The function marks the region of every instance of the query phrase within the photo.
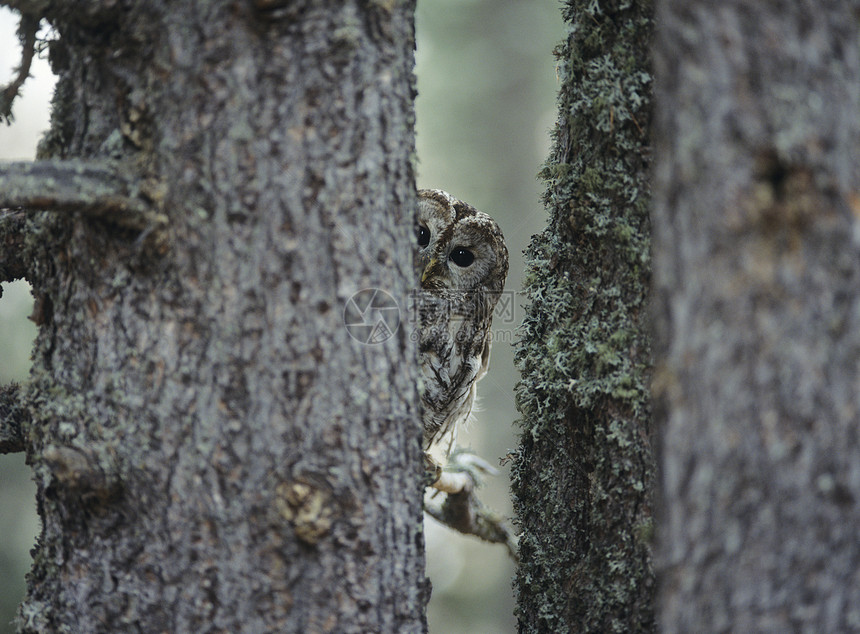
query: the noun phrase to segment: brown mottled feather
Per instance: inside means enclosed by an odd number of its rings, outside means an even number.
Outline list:
[[[419,248],[415,261],[416,275],[422,286],[416,295],[419,324],[419,353],[423,381],[422,396],[425,450],[446,455],[451,449],[458,429],[470,416],[476,393],[476,381],[486,373],[489,360],[492,314],[503,288],[508,268],[508,253],[501,230],[490,216],[440,190],[419,190],[418,223],[430,230],[429,244]],[[474,253],[474,261],[466,267],[459,266],[450,259],[451,252],[462,247]]]

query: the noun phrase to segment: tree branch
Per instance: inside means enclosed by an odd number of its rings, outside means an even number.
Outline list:
[[[5,120],[8,126],[13,121],[12,110],[12,105],[15,99],[19,94],[20,89],[29,75],[31,65],[35,52],[36,36],[40,23],[40,18],[22,11],[18,32],[22,48],[21,63],[17,70],[17,75],[11,82],[0,91],[0,120]]]
[[[483,475],[495,475],[499,472],[481,458],[467,450],[456,449],[449,458],[449,464],[443,469],[436,469],[434,474],[428,467],[433,465],[432,459],[425,453],[425,470],[427,475],[434,478],[429,485],[436,490],[429,497],[425,497],[425,512],[436,520],[461,533],[473,535],[491,543],[504,544],[513,560],[518,561],[516,539],[505,525],[502,517],[484,507],[474,492]],[[440,504],[434,500],[442,493],[446,494]]]
[[[471,489],[465,489],[457,493],[448,493],[442,503],[437,505],[430,503],[425,504],[425,511],[432,517],[441,523],[461,533],[473,535],[491,543],[505,544],[509,554],[514,561],[518,561],[516,540],[504,523],[503,518],[482,505]]]
[[[25,448],[22,426],[28,417],[26,410],[22,408],[18,396],[19,385],[15,384],[11,384],[0,387],[0,454],[23,452]]]
[[[166,222],[166,217],[156,212],[143,198],[138,184],[110,165],[71,160],[47,160],[32,162],[0,163],[0,208],[62,212],[77,212],[89,217],[103,220],[127,228],[141,231]]]

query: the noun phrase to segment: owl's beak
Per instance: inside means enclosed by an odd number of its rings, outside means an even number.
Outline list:
[[[422,285],[427,278],[431,276],[433,270],[438,264],[437,258],[431,258],[429,262],[424,269],[422,275],[421,280]]]

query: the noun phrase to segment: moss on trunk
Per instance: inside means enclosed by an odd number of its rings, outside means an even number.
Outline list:
[[[651,94],[649,47],[652,24],[651,2],[604,2],[570,1],[562,9],[571,33],[556,51],[560,78],[559,111],[552,153],[541,174],[547,184],[545,203],[551,216],[546,230],[534,238],[527,252],[526,292],[529,298],[517,360],[523,376],[517,390],[523,433],[513,473],[515,508],[523,532],[520,542],[521,563],[516,579],[520,631],[630,632],[654,630],[654,581],[651,562],[653,460],[651,442],[647,301],[649,294],[649,133]]]

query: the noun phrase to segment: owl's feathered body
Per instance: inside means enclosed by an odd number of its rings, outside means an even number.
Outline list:
[[[416,300],[419,323],[419,355],[423,382],[422,395],[425,451],[430,452],[437,461],[447,456],[453,446],[457,430],[469,418],[475,399],[477,382],[487,371],[491,343],[490,330],[493,312],[503,289],[508,267],[508,254],[500,228],[490,216],[440,190],[424,190],[418,192],[418,232],[419,250],[416,257],[416,274],[421,284]]]

